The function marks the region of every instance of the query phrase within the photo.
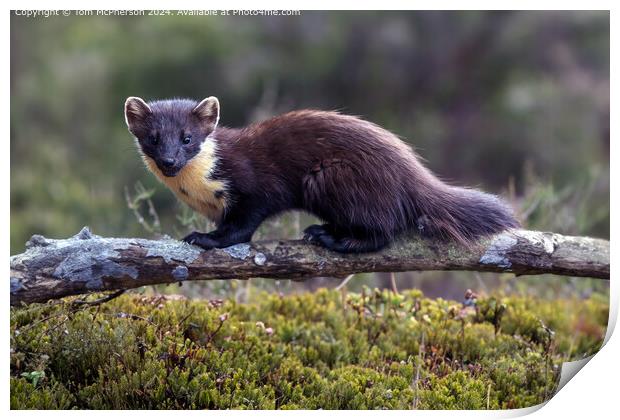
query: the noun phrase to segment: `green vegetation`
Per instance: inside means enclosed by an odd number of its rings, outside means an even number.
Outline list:
[[[454,409],[489,409],[528,407],[551,397],[557,384],[560,363],[595,353],[602,343],[608,318],[608,298],[594,293],[589,299],[542,300],[530,297],[480,297],[468,306],[452,301],[428,299],[415,289],[399,295],[386,291],[365,289],[359,294],[323,290],[290,296],[262,293],[244,305],[231,300],[188,300],[178,297],[126,295],[99,306],[77,306],[72,299],[57,305],[37,305],[11,310],[11,408],[152,408],[357,409]]]

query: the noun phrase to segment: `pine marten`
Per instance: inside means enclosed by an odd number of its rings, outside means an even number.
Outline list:
[[[426,168],[414,152],[394,134],[368,121],[339,113],[314,110],[293,111],[240,129],[219,127],[220,106],[217,98],[211,96],[199,102],[186,99],[159,100],[147,103],[138,97],[129,97],[125,104],[125,118],[130,132],[134,135],[146,166],[184,202],[216,223],[217,229],[209,233],[193,232],[182,240],[206,249],[221,248],[250,241],[255,231],[266,218],[291,209],[307,211],[323,220],[326,224],[309,226],[304,232],[306,241],[343,253],[376,251],[387,245],[400,233],[415,231],[423,236],[455,241],[467,244],[482,236],[519,226],[510,208],[495,196],[474,190],[446,185]]]

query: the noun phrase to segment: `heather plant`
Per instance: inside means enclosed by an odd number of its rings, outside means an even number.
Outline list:
[[[608,305],[604,298],[545,300],[530,297],[480,296],[473,294],[464,303],[428,298],[415,289],[401,294],[364,288],[359,294],[323,290],[290,296],[262,293],[243,305],[232,300],[188,300],[182,297],[129,294],[98,306],[80,305],[72,298],[55,305],[32,305],[11,310],[11,408],[170,409],[206,408],[211,409],[494,409],[526,407],[540,403],[554,395],[562,362],[595,353],[602,343],[607,321]]]

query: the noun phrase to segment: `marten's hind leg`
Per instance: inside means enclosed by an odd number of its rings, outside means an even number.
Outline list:
[[[321,225],[314,224],[309,226],[303,231],[304,235],[303,239],[308,241],[312,241],[313,239],[323,235],[335,236],[335,230],[333,226],[329,224],[325,224]]]
[[[304,239],[311,243],[322,246],[333,251],[344,253],[357,253],[378,251],[388,244],[388,240],[380,237],[343,235],[339,234],[336,228],[328,224],[324,225],[312,225],[304,230]]]
[[[331,250],[344,253],[369,252],[379,250],[389,242],[385,227],[381,222],[386,219],[378,216],[382,213],[382,206],[379,200],[369,200],[368,197],[380,197],[380,183],[358,172],[360,167],[345,159],[326,159],[315,164],[304,178],[302,183],[304,208],[328,223],[324,225],[312,225],[306,229],[304,238],[312,243],[323,246]]]

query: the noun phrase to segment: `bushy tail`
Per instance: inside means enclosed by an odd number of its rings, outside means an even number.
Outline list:
[[[509,206],[496,196],[475,190],[448,186],[440,183],[440,187],[426,190],[425,197],[420,197],[419,190],[417,195],[418,199],[415,206],[417,210],[417,228],[423,236],[436,237],[452,240],[465,244],[469,244],[481,237],[496,233],[511,228],[516,228],[520,226],[514,215],[513,211]]]

